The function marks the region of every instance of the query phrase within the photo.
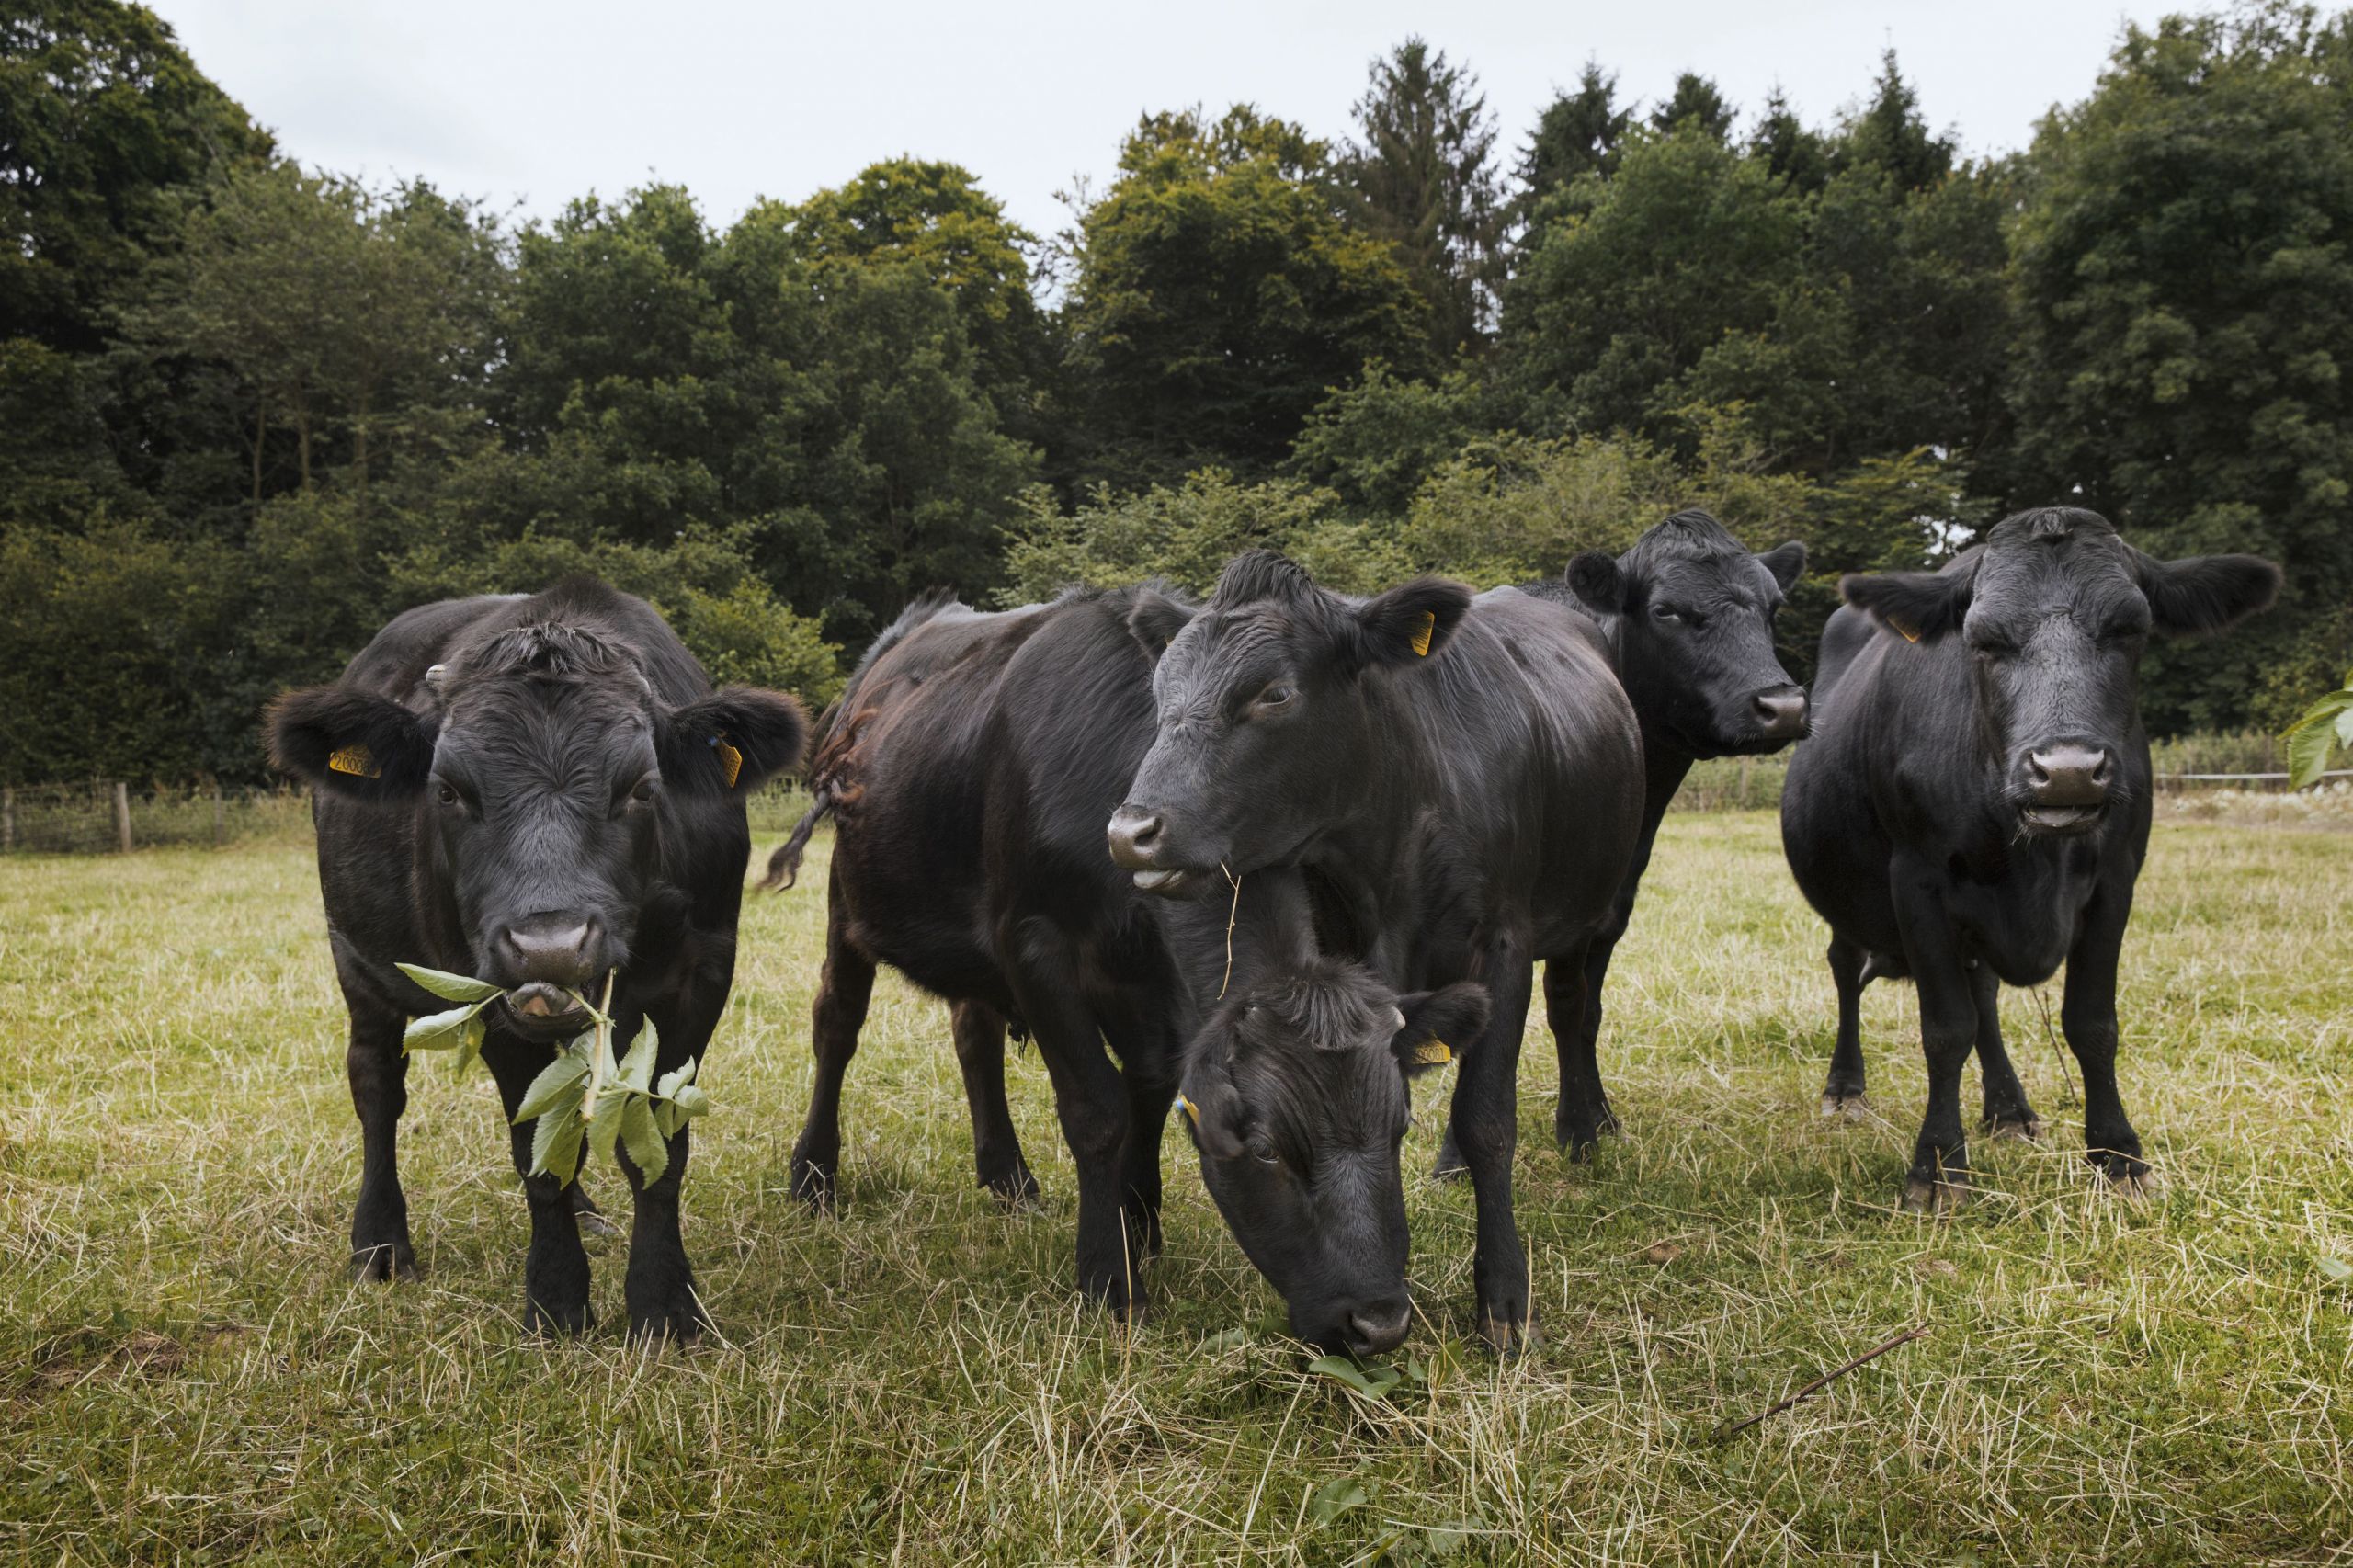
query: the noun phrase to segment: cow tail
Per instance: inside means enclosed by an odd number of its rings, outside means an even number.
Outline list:
[[[834,810],[838,799],[828,786],[820,784],[813,793],[812,806],[796,824],[787,840],[771,854],[766,876],[757,886],[766,891],[782,891],[795,886],[806,847],[819,823]]]

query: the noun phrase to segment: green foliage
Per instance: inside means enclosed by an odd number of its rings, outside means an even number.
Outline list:
[[[1597,60],[1587,59],[1574,93],[1560,93],[1541,112],[1516,171],[1520,190],[1513,199],[1514,215],[1522,224],[1531,221],[1550,198],[1586,176],[1607,176],[1613,173],[1632,124],[1632,110],[1619,107],[1616,97],[1617,74],[1604,70]]]
[[[2347,672],[2343,687],[2320,698],[2284,734],[2292,788],[2304,788],[2318,782],[2325,770],[2334,748],[2342,747],[2353,752],[2353,671]]]
[[[1369,88],[1355,107],[1358,135],[1339,161],[1338,173],[1358,203],[1358,220],[1371,235],[1388,242],[1425,303],[1431,361],[1444,365],[1482,338],[1486,312],[1484,285],[1492,274],[1501,233],[1501,199],[1491,159],[1496,131],[1474,74],[1415,36],[1372,63]]]
[[[1327,148],[1294,125],[1237,107],[1212,123],[1195,111],[1150,115],[1125,142],[1114,186],[1080,218],[1082,246],[1068,309],[1077,370],[1098,448],[1090,467],[1107,480],[1167,480],[1211,461],[1258,472],[1276,465],[1326,389],[1354,378],[1371,358],[1418,367],[1426,340],[1427,309],[1392,244],[1352,227]]]
[[[1293,447],[1290,469],[1319,485],[1328,486],[1355,507],[1392,515],[1402,511],[1430,473],[1478,433],[1487,418],[1485,390],[1469,371],[1456,369],[1435,381],[1401,380],[1383,360],[1370,360],[1355,384],[1333,389],[1311,413]]]
[[[2224,640],[2152,652],[2146,711],[2157,729],[2230,723],[2269,667],[2292,665],[2303,691],[2353,661],[2353,531],[2345,522],[2353,492],[2353,16],[2321,21],[2307,8],[2273,4],[2129,29],[2096,93],[2047,120],[2032,149],[2012,252],[2020,317],[2011,393],[2018,435],[2000,483],[2019,502],[2075,494],[2118,522],[2141,547],[2159,555],[2245,550],[2280,562],[2288,583],[2279,608]],[[2257,716],[2281,724],[2302,700],[2291,687],[2266,695]]]
[[[1668,135],[1686,128],[1720,142],[1729,142],[1737,113],[1711,79],[1688,70],[1678,74],[1669,98],[1655,108],[1648,119],[1653,130]]]

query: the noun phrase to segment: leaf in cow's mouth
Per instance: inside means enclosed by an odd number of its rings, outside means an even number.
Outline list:
[[[483,1011],[503,999],[517,1017],[552,1020],[581,1013],[591,1025],[563,1047],[529,1086],[513,1117],[515,1126],[534,1120],[531,1173],[568,1185],[579,1170],[584,1145],[609,1156],[625,1148],[644,1184],[658,1180],[668,1168],[667,1142],[686,1123],[710,1109],[709,1094],[694,1083],[699,1062],[692,1057],[654,1082],[659,1036],[651,1017],[644,1019],[628,1054],[617,1064],[612,1054],[614,973],[608,973],[600,1005],[566,990],[571,1006],[562,1012],[549,1010],[543,986],[520,988],[534,992],[519,1008],[507,990],[474,978],[404,963],[399,970],[428,994],[461,1006],[414,1019],[404,1032],[404,1050],[454,1050],[460,1074],[476,1056],[488,1029]]]

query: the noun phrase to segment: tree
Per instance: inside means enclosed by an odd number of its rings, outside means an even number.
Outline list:
[[[1761,332],[1802,266],[1805,208],[1759,161],[1742,155],[1697,125],[1686,123],[1670,134],[1643,133],[1628,144],[1617,174],[1607,182],[1586,181],[1557,197],[1525,247],[1519,269],[1504,297],[1499,348],[1502,381],[1530,429],[1562,419],[1596,433],[1620,428],[1660,436],[1674,431],[1684,395],[1676,383],[1728,334]]]
[[[1521,225],[1531,223],[1546,199],[1588,174],[1606,177],[1614,171],[1621,147],[1631,130],[1632,110],[1618,107],[1615,95],[1618,77],[1590,58],[1583,68],[1575,93],[1558,93],[1541,113],[1516,172],[1520,189],[1514,202],[1514,216]]]
[[[1950,138],[1932,133],[1919,111],[1915,91],[1903,77],[1893,48],[1882,51],[1881,70],[1870,103],[1847,118],[1831,160],[1836,168],[1873,167],[1886,171],[1902,191],[1927,189],[1944,179],[1953,169],[1958,153]]]
[[[1457,369],[1434,381],[1401,380],[1379,360],[1369,363],[1358,381],[1335,390],[1312,412],[1297,440],[1290,468],[1313,483],[1329,487],[1356,508],[1381,515],[1400,515],[1430,473],[1480,431],[1487,416],[1483,391],[1469,371]]]
[[[492,348],[492,320],[504,279],[494,227],[419,183],[379,194],[351,181],[278,164],[230,171],[187,214],[173,252],[152,269],[143,303],[121,312],[125,338],[147,358],[205,360],[228,369],[249,423],[251,506],[257,512],[268,487],[271,430],[290,431],[297,483],[311,486],[330,437],[340,437],[333,454],[363,489],[387,439],[426,435],[429,414],[479,400]]]
[[[2275,728],[2353,660],[2353,533],[2344,520],[2353,498],[2353,17],[2319,24],[2306,8],[2277,5],[2130,29],[2092,96],[2046,119],[2033,144],[2013,247],[2019,316],[2009,396],[2018,433],[1999,478],[2015,505],[2073,499],[2109,516],[2143,549],[2161,554],[2242,551],[2269,555],[2286,569],[2280,607],[2230,639],[2152,650],[2144,710],[2154,729],[2245,722],[2249,710]]]
[[[1211,462],[1259,472],[1278,463],[1325,389],[1352,380],[1373,358],[1417,369],[1427,357],[1427,308],[1390,244],[1350,226],[1327,149],[1295,126],[1238,107],[1212,123],[1195,111],[1149,116],[1125,142],[1115,185],[1085,213],[1068,321],[1099,475],[1124,481],[1174,476]]]
[[[1006,219],[1001,203],[981,188],[970,172],[954,164],[903,157],[871,165],[841,187],[822,190],[789,211],[795,254],[819,267],[909,265],[952,299],[974,357],[976,382],[991,400],[1007,434],[1040,445],[1060,432],[1051,406],[1058,354],[1051,320],[1034,298],[1030,256],[1039,248],[1036,237]]]
[[[1736,113],[1711,79],[1686,71],[1678,74],[1671,97],[1654,109],[1649,119],[1652,128],[1662,132],[1671,132],[1687,126],[1719,142],[1729,142]]]
[[[1370,65],[1370,86],[1354,108],[1358,134],[1339,163],[1339,174],[1358,199],[1360,221],[1370,233],[1394,245],[1401,264],[1426,302],[1431,358],[1442,365],[1481,339],[1487,313],[1484,284],[1492,275],[1501,222],[1500,199],[1491,160],[1496,130],[1473,74],[1414,36]]]
[[[1783,91],[1777,85],[1770,92],[1747,142],[1750,154],[1764,160],[1773,176],[1799,193],[1817,192],[1830,176],[1831,156],[1827,139],[1803,124],[1790,106]]]
[[[0,340],[23,337],[68,353],[92,353],[104,343],[99,315],[177,226],[179,195],[215,170],[258,164],[272,145],[237,104],[198,71],[165,24],[143,7],[101,0],[16,0],[0,22],[0,194],[9,243],[0,246]]]

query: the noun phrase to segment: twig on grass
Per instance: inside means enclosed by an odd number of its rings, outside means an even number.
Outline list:
[[[1217,999],[1222,1000],[1230,985],[1233,964],[1233,936],[1238,913],[1238,905],[1241,880],[1233,876],[1222,859],[1220,869],[1233,887],[1233,897],[1225,936],[1225,968]]]
[[[1931,1325],[1924,1323],[1890,1339],[1843,1365],[1823,1375],[1762,1412],[1719,1430],[1711,1439],[1721,1444],[1741,1432],[1796,1405],[1836,1380],[1903,1345],[1927,1335]]]

